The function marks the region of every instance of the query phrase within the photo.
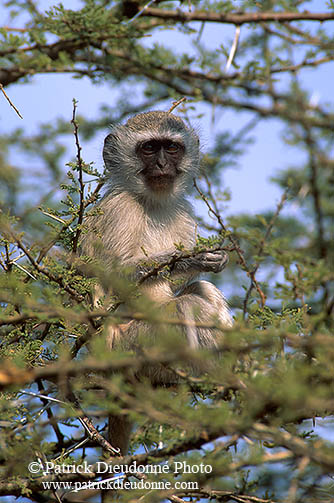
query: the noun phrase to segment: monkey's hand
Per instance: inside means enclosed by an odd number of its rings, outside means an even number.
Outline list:
[[[226,252],[222,250],[211,250],[188,255],[183,257],[182,252],[177,251],[173,253],[167,253],[152,257],[151,264],[145,263],[137,264],[136,269],[136,280],[140,283],[149,278],[162,277],[168,277],[171,273],[182,274],[209,272],[218,273],[222,271],[228,262],[228,256]]]
[[[228,255],[225,251],[221,250],[211,250],[213,251],[199,252],[194,256],[188,259],[184,259],[189,261],[189,267],[196,270],[200,272],[208,272],[219,273],[224,269],[227,264],[229,259]]]

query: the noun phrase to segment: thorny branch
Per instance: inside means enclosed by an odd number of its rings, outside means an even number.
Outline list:
[[[57,438],[58,444],[61,448],[63,447],[64,443],[64,436],[60,429],[58,424],[54,419],[53,414],[49,406],[46,410],[48,418],[49,421],[54,431]],[[37,379],[37,383],[38,389],[42,396],[41,395],[41,400],[44,406],[48,406],[49,402],[46,398],[42,397],[45,395],[45,390],[42,379]]]
[[[160,364],[167,365],[181,360],[187,362],[195,361],[200,357],[196,351],[190,352],[186,347],[179,347],[172,353],[168,354],[164,351],[152,353],[147,352],[132,356],[125,356],[120,359],[116,357],[110,360],[100,360],[93,357],[87,357],[81,361],[73,360],[63,360],[54,362],[42,367],[24,368],[26,369],[18,368],[10,363],[2,365],[0,373],[0,384],[3,388],[13,385],[19,385],[36,381],[39,379],[57,379],[62,376],[74,377],[82,375],[88,372],[99,372],[112,371],[117,372],[131,369],[136,371],[148,365]],[[212,353],[220,352],[233,351],[239,354],[246,354],[257,349],[262,348],[274,347],[281,344],[281,340],[285,341],[289,347],[311,353],[318,347],[321,346],[326,350],[332,349],[332,340],[330,335],[320,335],[307,337],[296,335],[292,333],[284,332],[277,338],[267,338],[262,342],[233,344],[224,339]],[[239,335],[244,335],[242,330]]]
[[[257,422],[250,429],[249,436],[261,440],[266,439],[277,442],[277,446],[282,446],[286,450],[272,453],[264,453],[252,458],[233,462],[227,465],[220,471],[220,475],[228,475],[238,469],[265,463],[277,463],[302,456],[307,459],[311,459],[317,464],[325,465],[330,471],[334,468],[333,461],[330,457],[322,454],[308,445],[304,440],[287,432],[281,432]],[[135,462],[139,465],[146,465],[154,460],[169,459],[177,455],[190,450],[200,449],[204,445],[221,437],[225,434],[223,430],[213,428],[212,431],[196,432],[184,440],[175,444],[171,447],[150,451],[146,453],[118,458],[109,462],[111,467],[116,463],[130,466]],[[208,497],[222,501],[233,501],[245,503],[275,503],[270,499],[265,499],[250,495],[244,495],[230,491],[206,490],[202,488],[198,491],[183,491],[176,492],[176,496],[199,496]],[[51,473],[47,478],[39,477],[31,481],[23,477],[17,480],[7,481],[0,484],[0,495],[7,494],[21,494],[22,487],[38,490],[44,480],[59,480],[59,474],[56,479]],[[73,480],[89,478],[93,480],[97,477],[95,465],[92,465],[90,474],[65,474],[61,476],[61,480]],[[233,435],[224,442],[220,442],[220,450],[228,450],[238,439],[238,435]],[[175,495],[175,490],[164,491],[164,499]]]
[[[280,213],[287,199],[288,191],[287,189],[283,194],[275,212],[267,227],[264,235],[262,239],[259,244],[259,248],[256,254],[259,257],[263,256],[265,245],[268,239]],[[254,266],[253,269],[249,271],[250,279],[251,277],[251,282],[249,287],[246,293],[243,303],[243,314],[245,318],[247,312],[247,308],[250,295],[255,285],[254,279],[260,265],[259,259]]]
[[[241,265],[254,284],[259,294],[262,308],[265,305],[266,299],[265,295],[255,277],[255,275],[250,269],[246,262],[243,252],[240,247],[236,239],[231,232],[229,232],[224,223],[221,217],[218,209],[216,203],[214,196],[211,189],[211,184],[209,180],[206,175],[202,175],[206,181],[207,185],[207,190],[210,200],[208,198],[201,190],[197,183],[194,179],[194,185],[196,189],[207,206],[210,212],[214,215],[218,222],[223,232],[226,236],[228,240],[232,243],[233,247],[233,251],[236,251]]]
[[[241,503],[275,503],[274,499],[263,499],[253,495],[245,494],[237,494],[233,491],[215,490],[208,490],[203,488],[197,491],[194,490],[188,491],[183,495],[188,498],[192,496],[199,498],[207,498],[211,501],[225,502],[228,503],[232,502]],[[179,494],[182,495],[182,493]]]
[[[31,264],[36,271],[46,277],[50,280],[56,283],[64,290],[74,299],[79,303],[83,301],[84,297],[76,292],[77,291],[70,286],[65,283],[62,277],[54,275],[54,274],[43,266],[39,264],[37,260],[33,258],[33,256],[28,248],[24,245],[19,236],[16,235],[13,230],[9,230],[9,234],[10,234],[20,250],[22,250],[25,255],[28,259]]]
[[[16,106],[14,105],[6,93],[2,84],[0,82],[0,89],[12,108],[14,109],[18,116],[22,119],[24,119],[23,118]]]
[[[228,13],[210,13],[203,11],[188,12],[180,10],[168,10],[148,7],[138,21],[134,24],[144,31],[155,26],[148,25],[148,18],[159,20],[168,20],[185,23],[197,20],[203,22],[233,23],[238,28],[245,23],[260,23],[262,26],[270,22],[281,22],[283,27],[291,27],[291,21],[304,20],[323,22],[334,19],[333,13],[289,12]],[[58,60],[61,53],[65,53],[73,59],[75,63],[85,63],[85,57],[88,57],[89,69],[68,67],[63,64],[43,69],[43,72],[70,72],[93,76],[100,71],[104,73],[111,72],[109,67],[102,69],[101,58],[96,59],[94,52],[90,51],[88,56],[85,55],[84,50],[90,47],[104,51],[109,49],[103,46],[104,43],[110,44],[110,39],[129,38],[128,34],[113,33],[112,35],[100,36],[96,39],[90,40],[89,36],[82,38],[75,37],[67,39],[61,39],[51,44],[36,44],[26,47],[10,47],[0,51],[0,55],[4,56],[17,53],[39,52],[48,56],[52,62]],[[39,72],[38,68],[31,68],[27,65],[19,65],[1,69],[0,74],[0,79],[3,85],[7,85],[16,81],[26,75],[33,75]],[[327,57],[318,61],[306,60],[295,67],[273,69],[274,72],[293,71],[308,65],[315,65],[328,60]],[[138,68],[142,66],[138,60],[134,67],[129,68],[129,63],[124,70],[125,74],[138,74]],[[175,89],[173,74],[176,69],[174,67],[172,73],[168,72],[169,85]],[[186,88],[182,90],[180,95],[191,95]],[[125,61],[129,60],[129,51],[125,50]],[[97,65],[94,70],[90,70],[93,63]],[[230,75],[228,79],[235,79],[236,75]],[[242,72],[237,72],[237,76],[243,77]],[[150,72],[150,78],[158,78]],[[143,36],[143,34],[136,35],[132,34],[132,37]],[[222,74],[221,80],[228,78]],[[114,16],[114,10],[109,15]]]
[[[101,318],[110,318],[113,314],[113,309],[109,310],[98,309],[91,311],[86,311],[79,313],[62,308],[53,306],[43,306],[36,304],[35,306],[27,302],[26,306],[31,308],[31,312],[20,313],[10,316],[6,316],[0,319],[0,326],[11,325],[16,326],[27,321],[37,320],[41,323],[45,322],[49,319],[55,317],[60,317],[76,323],[88,323],[89,321]],[[191,326],[203,328],[213,328],[220,329],[220,326],[213,322],[202,323],[189,320],[187,324],[179,318],[160,317],[153,319],[149,318],[145,313],[137,312],[128,312],[130,313],[118,312],[117,317],[127,321],[133,319],[139,321],[149,321],[153,324],[164,324],[174,326]],[[3,295],[0,296],[1,300],[8,302]],[[86,339],[83,335],[77,340]],[[77,354],[75,353],[73,357]]]
[[[216,91],[205,87],[199,81],[194,84],[191,80],[198,77],[200,79],[205,81],[209,80],[213,82],[224,82],[227,78],[232,80],[237,77],[234,75],[213,75],[186,69],[180,70],[176,70],[155,65],[158,71],[152,74],[134,57],[122,50],[105,48],[104,51],[107,56],[118,58],[124,61],[128,73],[144,75],[157,82],[172,88],[182,96],[188,96],[197,97],[199,87],[206,102],[225,107],[252,112],[262,119],[269,119],[273,117],[279,117],[292,123],[303,124],[311,127],[332,129],[333,119],[333,114],[329,113],[320,107],[309,106],[305,105],[312,113],[306,115],[302,109],[297,109],[284,102],[286,98],[284,94],[280,95],[271,90],[266,91],[273,101],[272,105],[267,106],[263,106],[248,100],[239,100],[217,95]],[[264,89],[260,91],[253,87],[247,90],[256,95],[260,93],[263,95]],[[246,85],[243,82],[239,84],[241,88]],[[103,71],[107,73],[108,67],[106,66]],[[185,81],[184,83],[179,77],[182,77]]]
[[[151,278],[157,277],[160,273],[164,274],[164,271],[168,275],[169,271],[173,271],[174,268],[177,263],[182,261],[182,260],[194,257],[199,254],[204,254],[210,251],[225,251],[230,252],[234,250],[234,248],[223,247],[219,246],[213,246],[215,247],[189,251],[176,251],[170,255],[170,258],[162,263],[155,264],[153,259],[152,264],[148,264],[148,271],[141,275],[138,281],[138,285],[140,285],[144,282]]]
[[[186,97],[182,97],[182,98],[176,101],[174,101],[172,105],[168,111],[168,113],[172,113],[180,104],[185,102],[187,99]]]
[[[81,423],[89,437],[92,440],[102,447],[104,451],[113,456],[118,455],[119,457],[120,451],[118,448],[114,448],[99,432],[95,427],[92,422],[90,418],[85,414],[81,406],[79,401],[72,391],[70,389],[67,393],[67,398],[74,406],[79,412],[80,414],[78,417],[79,422]],[[61,377],[64,378],[64,373]]]
[[[57,234],[46,246],[41,249],[37,259],[36,260],[37,263],[40,263],[50,250],[58,241],[61,234],[68,229],[71,225],[77,218],[77,213],[70,218],[70,219],[65,222]],[[83,211],[91,204],[95,203],[99,196],[100,191],[105,183],[105,180],[101,179],[98,183],[94,190],[89,196],[83,203]]]
[[[80,145],[78,133],[78,124],[76,118],[77,101],[73,100],[73,113],[71,123],[73,124],[75,141],[77,150],[77,167],[78,171],[79,193],[79,206],[78,219],[75,236],[73,240],[72,249],[72,253],[76,255],[80,235],[82,230],[81,228],[83,221],[85,205],[84,204],[84,192],[85,188],[83,180],[83,161],[81,155],[81,151],[82,149]]]

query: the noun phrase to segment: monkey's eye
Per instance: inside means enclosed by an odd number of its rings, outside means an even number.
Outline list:
[[[145,142],[141,147],[142,152],[145,154],[152,154],[157,150],[157,146],[156,146],[155,142],[149,141],[147,142]]]
[[[167,152],[172,153],[177,153],[180,149],[180,145],[178,143],[174,142],[168,142],[168,145],[167,143],[166,148]]]

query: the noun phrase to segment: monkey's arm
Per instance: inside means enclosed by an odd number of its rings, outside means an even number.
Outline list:
[[[210,272],[217,273],[222,271],[228,263],[228,256],[226,252],[222,250],[214,250],[210,251],[206,251],[193,254],[187,254],[183,255],[182,252],[176,251],[172,253],[164,253],[150,257],[147,261],[136,264],[136,279],[140,282],[148,278],[157,276],[163,272],[163,271],[166,266],[168,272],[179,274],[182,274],[194,272],[198,273],[203,272]]]

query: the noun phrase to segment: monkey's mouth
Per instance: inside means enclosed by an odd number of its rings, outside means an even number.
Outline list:
[[[156,191],[163,191],[170,190],[173,186],[175,178],[176,177],[166,173],[160,173],[157,175],[150,175],[145,177],[146,182],[150,189]]]

